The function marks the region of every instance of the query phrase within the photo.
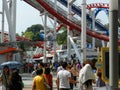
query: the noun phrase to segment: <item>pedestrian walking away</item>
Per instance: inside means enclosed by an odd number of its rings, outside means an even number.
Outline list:
[[[79,77],[79,86],[80,90],[93,90],[92,83],[95,82],[95,76],[92,70],[91,63],[90,62],[86,62],[82,69],[80,70]]]
[[[67,67],[67,62],[63,62],[62,65],[63,69],[58,72],[57,75],[57,89],[60,90],[70,90],[70,86],[69,82],[71,81],[71,74],[67,69],[66,71]]]
[[[37,69],[36,74],[37,72],[37,76],[34,77],[33,81],[32,90],[46,90],[45,87],[44,82],[45,82],[43,74],[43,69],[41,68],[39,69]]]

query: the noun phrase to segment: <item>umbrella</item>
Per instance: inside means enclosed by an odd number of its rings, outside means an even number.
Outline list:
[[[6,62],[3,62],[0,66],[2,68],[7,65],[8,67],[12,69],[15,68],[20,68],[22,65],[22,63],[17,61],[10,61]]]

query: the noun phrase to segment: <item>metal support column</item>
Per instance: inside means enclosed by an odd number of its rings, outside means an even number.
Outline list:
[[[71,45],[69,37],[71,35],[70,26],[67,26],[67,59],[70,60],[71,60],[71,50],[70,52],[71,48]],[[77,0],[68,0],[68,20],[71,20],[71,8],[72,4]]]
[[[119,28],[120,26],[120,0],[118,0],[118,18]]]
[[[79,61],[81,62],[81,60],[82,62],[81,57],[79,53],[82,51],[78,49],[75,44],[71,36],[69,36],[69,37],[71,44],[73,47],[75,51],[76,55],[77,56]]]
[[[54,38],[53,42],[54,52],[54,62],[57,61],[58,61],[56,50],[56,23],[57,25],[56,17],[54,17]],[[57,12],[57,0],[54,0],[55,4],[55,9]]]
[[[10,10],[11,19],[12,27],[11,33],[12,41],[16,41],[16,0],[11,0],[11,2],[9,6]]]
[[[95,31],[95,14],[93,9],[92,14],[92,30]],[[92,49],[95,49],[95,38],[93,36],[92,41]]]
[[[70,33],[70,28],[71,27],[67,26],[67,59],[70,60],[71,54],[70,52],[71,46],[69,37]],[[70,4],[69,3],[68,1],[68,20],[70,20],[71,8]]]
[[[110,25],[110,48],[109,53],[110,51],[109,58],[110,58],[109,63],[110,68],[109,69],[109,73],[110,71],[109,76],[109,81],[111,82],[109,82],[111,90],[118,90],[118,82],[119,78],[118,65],[119,64],[118,57],[118,0],[110,0],[110,9],[109,16],[110,20],[109,25],[110,23],[109,27]]]
[[[14,14],[17,12],[15,11],[16,9],[15,8],[16,8],[16,5],[13,5],[13,4],[17,4],[15,3],[16,0],[13,0],[13,1],[10,0],[9,4],[10,3],[9,7],[8,7],[8,4],[7,4],[8,2],[6,0],[3,0],[4,8],[6,14],[7,22],[8,22],[8,26],[9,26],[9,39],[10,41],[15,41],[16,37],[15,37],[15,32],[13,31],[13,22],[12,21],[11,15],[13,15],[12,12],[14,12]],[[13,18],[14,18],[14,20],[17,20],[15,19],[16,18],[16,15],[15,14]],[[14,2],[14,3],[13,2]],[[13,6],[12,5],[13,5]],[[13,8],[14,8],[14,9]]]
[[[44,15],[44,58],[43,62],[46,63],[47,62],[46,57],[46,41],[47,43],[46,39],[46,35],[47,23],[47,14],[45,10]]]
[[[81,38],[81,48],[83,52],[81,54],[82,60],[85,61],[86,59],[86,0],[83,0],[82,3],[82,22],[81,27],[82,25]],[[82,61],[81,63],[83,63]]]
[[[2,13],[1,11],[2,19],[2,25],[1,38],[1,43],[5,42],[4,41],[4,5],[2,0]]]

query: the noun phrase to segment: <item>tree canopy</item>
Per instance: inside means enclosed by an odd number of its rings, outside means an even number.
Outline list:
[[[44,30],[44,27],[42,25],[38,24],[35,25],[31,25],[33,26],[27,28],[25,31],[25,32],[22,33],[22,37],[23,35],[24,37],[29,39],[33,41],[40,41],[44,40],[40,35],[41,33],[45,33],[40,31]],[[63,29],[62,27],[60,31],[59,29],[59,32],[57,34],[57,41],[58,45],[66,44],[67,42],[67,30],[64,26]],[[49,30],[46,32],[48,33]],[[49,29],[51,28],[47,28]]]
[[[39,36],[41,30],[44,30],[44,28],[41,24],[37,24],[35,25],[30,26],[32,27],[28,27],[26,31],[22,33],[22,37],[23,35],[24,37],[34,41],[40,41],[41,40]]]
[[[67,30],[64,26],[63,29],[62,27],[60,31],[57,35],[57,41],[58,45],[67,44]],[[62,30],[62,31],[61,32],[61,30]]]

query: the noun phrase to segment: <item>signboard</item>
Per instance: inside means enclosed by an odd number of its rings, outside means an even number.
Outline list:
[[[102,67],[102,62],[98,62],[94,65],[98,68],[96,69],[101,69]]]
[[[109,48],[102,48],[101,53],[103,54],[101,54],[103,66],[102,70],[103,78],[106,82],[107,81],[109,80]],[[120,62],[120,51],[119,53],[118,56],[119,54],[118,60],[119,58],[119,64]],[[119,69],[119,79],[120,77],[120,64],[119,67],[118,71]]]

